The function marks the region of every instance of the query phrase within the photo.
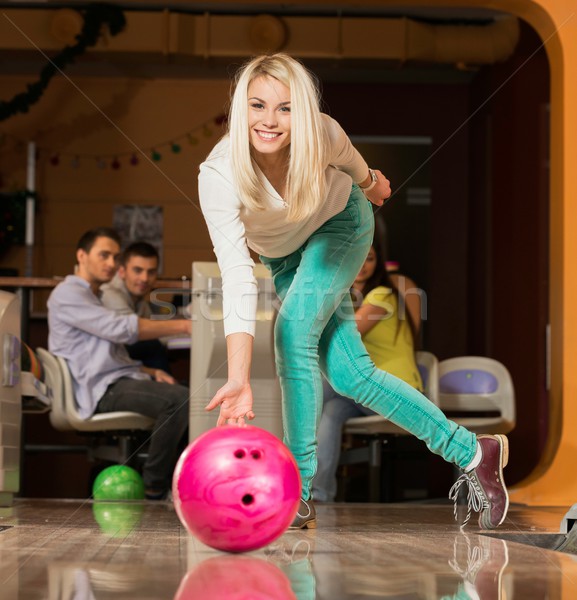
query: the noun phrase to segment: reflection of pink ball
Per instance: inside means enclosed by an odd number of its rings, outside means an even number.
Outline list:
[[[241,556],[218,556],[203,561],[186,575],[179,587],[174,600],[190,600],[200,598],[215,600],[296,600],[296,596],[292,590],[289,579],[276,565],[257,558]]]
[[[280,536],[291,523],[297,512],[301,489],[300,477],[296,463],[288,448],[269,432],[253,426],[222,426],[207,431],[188,446],[178,460],[173,479],[173,494],[176,511],[183,525],[195,536],[207,545],[217,549],[232,552],[250,551],[265,546]]]

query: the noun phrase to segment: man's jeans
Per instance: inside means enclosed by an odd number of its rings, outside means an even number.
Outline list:
[[[110,385],[97,406],[96,413],[123,411],[135,412],[156,419],[150,438],[150,444],[147,458],[143,468],[143,478],[146,489],[164,491],[170,489],[174,467],[177,459],[178,444],[188,426],[189,404],[189,390],[181,385],[174,385],[148,380],[122,378]]]
[[[460,467],[466,466],[473,458],[476,448],[476,435],[446,419],[444,414],[423,395],[405,382],[376,368],[367,353],[355,323],[354,312],[349,290],[365,260],[372,242],[374,223],[372,207],[358,187],[354,185],[347,206],[312,234],[302,247],[284,258],[260,258],[272,273],[276,291],[282,302],[275,326],[275,343],[276,365],[282,390],[284,440],[296,459],[301,474],[303,499],[311,497],[311,485],[317,469],[316,436],[323,404],[322,373],[336,392],[349,397],[380,414],[425,442],[430,450]]]

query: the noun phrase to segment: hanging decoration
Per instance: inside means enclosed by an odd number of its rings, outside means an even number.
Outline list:
[[[28,84],[26,92],[19,93],[9,101],[0,101],[0,121],[3,121],[18,113],[27,113],[30,107],[40,99],[54,75],[63,70],[79,56],[85,53],[87,48],[95,45],[100,37],[103,25],[107,25],[111,35],[115,36],[124,29],[126,22],[122,9],[117,6],[101,3],[89,4],[84,13],[84,22],[81,32],[76,37],[77,43],[72,46],[67,46],[57,55],[49,60],[47,64],[42,68],[38,81]]]
[[[180,155],[183,151],[183,142],[187,141],[193,147],[200,143],[199,137],[206,138],[211,137],[215,132],[221,133],[227,118],[223,113],[200,124],[193,129],[163,141],[156,143],[149,147],[141,148],[137,153],[133,150],[122,153],[117,152],[93,154],[89,153],[66,153],[52,148],[37,146],[37,160],[46,159],[52,167],[59,167],[64,166],[74,169],[79,169],[83,164],[95,163],[99,169],[110,169],[118,171],[125,165],[134,167],[140,165],[145,155],[155,163],[161,162],[167,155]],[[24,147],[24,141],[10,134],[0,133],[4,140],[11,139],[17,146]]]

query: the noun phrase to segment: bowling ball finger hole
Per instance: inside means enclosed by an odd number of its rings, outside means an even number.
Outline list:
[[[261,451],[257,450],[252,450],[251,453],[251,457],[256,460],[260,459],[262,456],[262,455]]]
[[[242,501],[243,505],[247,506],[252,504],[254,501],[254,496],[251,494],[246,494],[242,497]]]
[[[245,451],[241,449],[239,449],[234,452],[234,456],[239,459],[241,459],[245,457]]]

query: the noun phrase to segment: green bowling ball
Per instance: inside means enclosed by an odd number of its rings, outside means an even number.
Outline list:
[[[131,503],[111,502],[97,501],[93,503],[93,515],[102,532],[114,537],[124,537],[137,528],[142,518],[145,506],[141,503]]]
[[[94,482],[92,490],[94,500],[140,500],[145,498],[145,490],[142,478],[136,470],[130,467],[123,465],[114,465],[106,468],[98,474]]]

